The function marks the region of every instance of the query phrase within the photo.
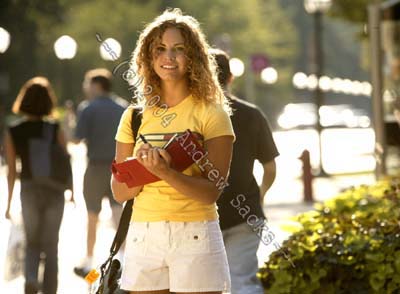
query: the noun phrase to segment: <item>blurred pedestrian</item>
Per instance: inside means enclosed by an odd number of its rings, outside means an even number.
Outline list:
[[[71,100],[66,100],[64,104],[64,111],[62,123],[63,128],[65,137],[67,142],[73,141],[74,137],[74,131],[76,127],[76,114],[74,102]]]
[[[98,216],[100,212],[103,198],[107,197],[111,206],[113,216],[114,224],[117,224],[121,213],[121,206],[113,198],[110,183],[111,172],[110,171],[110,166],[115,154],[115,143],[114,138],[121,116],[128,104],[124,99],[118,97],[111,92],[112,86],[112,74],[106,69],[99,68],[88,71],[85,76],[83,83],[83,90],[87,99],[78,106],[78,115],[74,142],[79,143],[82,139],[86,143],[87,151],[88,163],[84,178],[84,182],[83,193],[88,213],[87,246],[86,256],[74,270],[76,274],[83,277],[91,270],[93,261],[93,255],[96,239],[96,231],[98,220]]]
[[[236,97],[230,93],[229,87],[233,79],[229,64],[229,56],[221,50],[214,49],[210,52],[215,58],[218,65],[218,78],[227,98],[230,102],[233,112],[231,119],[236,138],[234,145],[230,172],[228,180],[229,186],[225,188],[217,203],[219,208],[220,224],[222,230],[230,268],[232,287],[231,294],[250,294],[265,293],[256,275],[258,268],[258,263],[256,253],[260,242],[260,238],[251,225],[256,219],[258,224],[263,222],[265,218],[262,207],[266,193],[273,183],[276,175],[275,159],[279,154],[275,145],[267,118],[257,106]],[[253,175],[253,167],[255,159],[261,163],[264,171],[261,186],[259,187]]]
[[[37,165],[34,159],[46,157],[46,153],[41,154],[40,150],[34,149],[34,143],[44,139],[44,134],[49,134],[47,138],[50,144],[59,144],[66,151],[66,146],[64,136],[58,123],[50,118],[56,103],[56,97],[48,80],[43,77],[36,77],[24,83],[13,105],[13,112],[23,117],[7,129],[5,137],[6,160],[8,167],[8,203],[6,213],[6,218],[10,218],[10,211],[16,175],[16,159],[19,158],[21,162],[21,197],[22,215],[26,239],[25,260],[25,294],[38,293],[40,286],[38,275],[39,264],[43,253],[45,254],[44,265],[44,272],[42,290],[44,294],[56,294],[57,290],[58,260],[58,249],[59,231],[64,209],[64,189],[47,185],[42,181],[38,181],[36,176]],[[53,164],[44,160],[39,165]],[[47,159],[52,160],[51,155]]]
[[[160,178],[160,181],[132,188],[113,179],[112,184],[115,198],[122,202],[135,197],[129,231],[127,236],[121,288],[136,293],[198,293],[219,294],[230,289],[229,270],[216,208],[216,201],[225,185],[231,157],[234,135],[229,117],[229,108],[217,80],[214,62],[207,53],[209,48],[198,22],[192,17],[184,14],[178,9],[166,11],[152,22],[148,24],[141,34],[134,52],[132,62],[143,82],[140,86],[141,91],[151,88],[153,92],[141,95],[138,103],[143,106],[142,121],[138,131],[143,136],[133,136],[131,121],[133,109],[129,108],[124,112],[116,137],[117,143],[116,161],[121,162],[135,154],[139,162],[149,171]],[[207,151],[201,163],[193,164],[182,173],[170,167],[171,159],[167,151],[161,148],[175,134],[183,135],[189,128]]]
[[[393,114],[395,118],[395,119],[399,126],[400,126],[400,97],[396,97],[394,102],[393,103]]]

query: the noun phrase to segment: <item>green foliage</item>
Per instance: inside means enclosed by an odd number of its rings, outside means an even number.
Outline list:
[[[369,4],[380,2],[376,0],[334,0],[332,8],[330,14],[335,17],[343,19],[349,21],[359,23],[367,23],[367,9]]]
[[[5,65],[0,64],[0,72],[3,66],[10,75],[10,92],[7,98],[7,109],[23,83],[34,75],[43,75],[49,77],[61,102],[66,99],[80,100],[82,79],[86,70],[97,67],[104,67],[112,69],[121,61],[130,57],[140,32],[146,23],[150,22],[167,7],[177,7],[199,19],[211,45],[224,34],[230,37],[231,56],[240,58],[244,61],[248,60],[250,54],[263,53],[269,57],[272,65],[279,70],[279,83],[273,87],[281,91],[283,95],[271,95],[263,84],[255,77],[255,95],[249,99],[259,102],[270,96],[279,96],[280,99],[271,99],[268,106],[289,99],[291,92],[291,78],[298,49],[298,33],[293,23],[289,21],[287,9],[281,7],[278,0],[224,0],[208,1],[154,0],[150,1],[136,0],[118,0],[114,1],[100,0],[32,0],[27,2],[19,0],[5,0],[0,2],[0,17],[3,26],[11,33],[11,45],[6,54],[7,58]],[[77,53],[73,60],[61,61],[56,58],[53,48],[55,40],[66,33],[75,39],[78,45]],[[103,40],[110,37],[117,39],[121,43],[122,53],[120,60],[115,62],[102,60],[99,54],[99,43],[96,39],[96,33],[100,34]],[[130,94],[123,79],[115,78],[114,83],[114,91],[123,97],[129,99]],[[240,77],[235,83],[235,92],[242,95],[246,92],[244,77]]]
[[[316,210],[299,215],[296,219],[301,224],[302,228],[285,241],[282,247],[287,253],[294,264],[295,268],[278,252],[272,254],[269,261],[260,269],[259,274],[267,293],[274,294],[292,293],[311,294],[322,293],[326,294],[375,293],[399,293],[400,285],[400,188],[398,180],[380,182],[373,186],[363,186],[345,191],[337,197],[322,204],[316,205]]]
[[[197,18],[201,23],[210,43],[214,45],[216,40],[224,34],[230,37],[230,56],[241,58],[246,65],[246,73],[241,77],[236,79],[234,83],[234,92],[259,105],[266,110],[277,108],[289,100],[292,93],[292,78],[294,71],[294,65],[299,52],[299,33],[290,18],[290,9],[282,8],[279,0],[250,0],[246,1],[238,0],[224,0],[212,1],[194,0],[190,1],[179,0],[170,2],[170,6],[174,5]],[[251,55],[257,53],[265,54],[273,67],[277,68],[279,75],[278,83],[271,88],[262,83],[259,74],[254,74],[251,87],[254,87],[254,96],[250,97],[245,95],[250,94],[246,88],[246,77],[251,71],[249,64]]]

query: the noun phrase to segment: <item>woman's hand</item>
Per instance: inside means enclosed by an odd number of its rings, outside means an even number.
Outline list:
[[[10,209],[8,206],[5,213],[5,218],[7,219],[11,219],[10,210]]]
[[[118,182],[112,175],[111,180],[111,185],[113,193],[114,199],[121,204],[126,201],[132,199],[137,196],[140,192],[144,186],[139,186],[130,188],[124,183]],[[124,161],[133,154],[133,150],[134,146],[133,144],[124,143],[116,141],[116,152],[115,159],[118,164]]]
[[[171,158],[167,151],[161,148],[157,147],[153,147],[149,144],[143,144],[136,152],[137,159],[146,169],[157,177],[161,178],[170,171]]]

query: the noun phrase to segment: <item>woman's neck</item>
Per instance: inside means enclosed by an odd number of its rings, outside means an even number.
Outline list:
[[[44,118],[43,116],[39,116],[27,114],[25,116],[27,120],[36,121],[45,119]]]
[[[190,92],[187,81],[173,82],[167,82],[163,81],[161,87],[162,94],[161,97],[163,102],[165,103],[170,107],[172,107],[178,104],[188,96],[190,95]]]

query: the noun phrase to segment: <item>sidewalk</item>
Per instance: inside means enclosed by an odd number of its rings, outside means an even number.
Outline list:
[[[85,165],[84,150],[83,145],[72,148],[73,158],[73,165],[76,187],[76,207],[71,203],[66,204],[64,215],[61,227],[59,247],[59,294],[87,293],[88,286],[82,279],[74,275],[73,268],[85,254],[86,223],[86,212],[82,192],[82,179]],[[286,177],[287,166],[278,166],[278,173],[276,181],[266,197],[264,207],[268,220],[269,229],[276,235],[276,240],[280,243],[289,235],[280,229],[281,225],[287,221],[290,217],[302,212],[312,209],[312,205],[302,203],[302,184],[299,180]],[[3,166],[0,170],[0,230],[2,234],[0,241],[0,293],[23,293],[23,278],[21,277],[10,282],[3,281],[3,272],[5,253],[8,237],[7,223],[4,219],[4,210],[7,194],[5,169]],[[322,201],[336,195],[339,191],[352,185],[373,183],[374,179],[372,175],[362,175],[362,176],[318,178],[314,182],[316,201]],[[99,263],[103,262],[107,255],[114,233],[110,219],[111,211],[106,200],[100,218],[98,237],[95,250],[95,260]],[[258,253],[261,266],[275,248],[271,245],[266,246],[261,244]],[[16,216],[20,213],[19,192],[19,181],[15,188],[12,214]],[[260,168],[257,164],[254,171],[258,181],[260,181]]]

